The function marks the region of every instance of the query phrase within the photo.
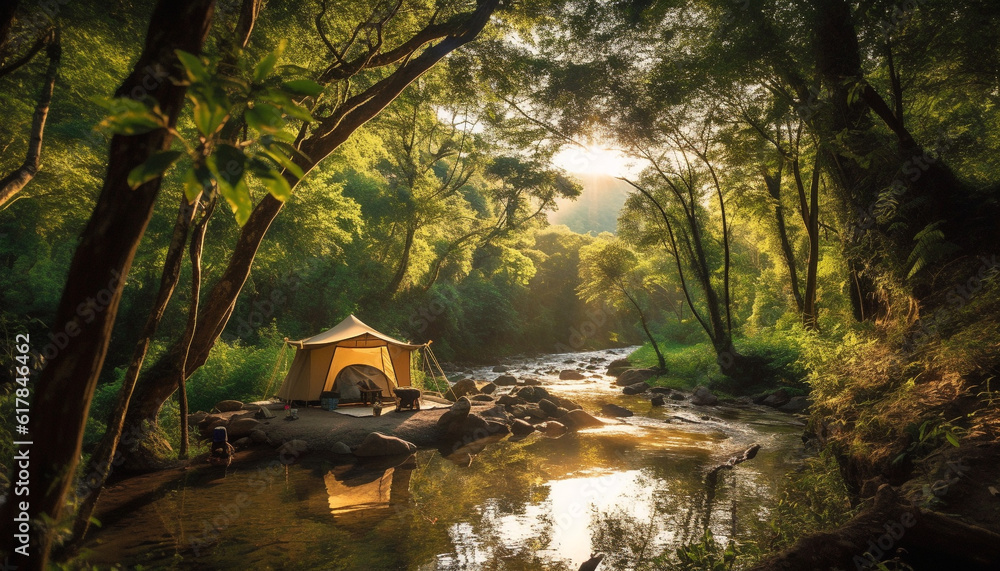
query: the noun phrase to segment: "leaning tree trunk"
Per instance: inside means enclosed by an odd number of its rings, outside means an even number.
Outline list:
[[[447,26],[434,24],[432,28],[439,34],[426,40],[441,39],[410,59],[404,58],[392,73],[358,96],[351,98],[320,123],[314,133],[303,141],[296,159],[307,173],[318,162],[333,152],[359,128],[378,114],[410,84],[451,52],[474,39],[484,27],[500,0],[480,0],[475,11],[464,21],[454,20]],[[206,302],[199,312],[198,324],[184,368],[188,377],[204,364],[212,347],[224,330],[235,307],[237,298],[248,277],[257,251],[271,224],[283,207],[283,203],[268,193],[257,205],[242,229],[226,269],[205,298]],[[172,373],[183,353],[179,343],[175,343],[140,380],[126,419],[126,429],[139,429],[146,424],[155,425],[160,408],[176,389]],[[126,467],[141,470],[159,465],[157,441],[154,437],[138,443],[125,455]],[[293,187],[299,182],[286,171],[285,176]]]
[[[60,32],[56,28],[48,40],[46,51],[49,62],[46,72],[45,80],[34,111],[26,156],[21,166],[0,180],[0,208],[2,208],[33,179],[41,167],[41,154],[44,130],[51,103],[61,58],[61,49]]]
[[[35,384],[30,431],[31,446],[30,479],[34,486],[28,511],[31,521],[31,557],[26,557],[14,552],[14,538],[8,532],[1,540],[4,551],[12,557],[11,563],[25,569],[44,569],[79,459],[87,413],[105,357],[126,278],[139,243],[151,217],[160,186],[160,178],[131,189],[127,179],[129,172],[156,152],[169,148],[173,138],[169,131],[161,128],[141,135],[113,137],[105,183],[73,257],[50,337],[53,344],[45,350],[48,361]],[[153,11],[144,49],[130,75],[115,94],[121,98],[142,92],[156,101],[172,127],[183,104],[186,88],[181,81],[159,80],[149,75],[149,69],[174,73],[179,67],[175,49],[199,54],[212,20],[214,3],[210,0],[159,1]],[[11,522],[17,498],[11,496],[4,505],[3,522]]]

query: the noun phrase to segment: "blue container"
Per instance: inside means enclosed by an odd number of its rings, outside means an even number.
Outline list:
[[[221,426],[219,427],[215,427],[213,431],[213,443],[224,443],[228,441],[227,429]]]
[[[324,410],[331,411],[337,408],[337,406],[339,403],[339,399],[335,398],[322,398],[321,401],[321,406]]]

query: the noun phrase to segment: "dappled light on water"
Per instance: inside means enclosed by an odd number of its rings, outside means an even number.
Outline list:
[[[798,460],[800,426],[789,416],[711,406],[696,410],[683,402],[655,408],[640,397],[625,397],[604,378],[595,383],[560,383],[548,372],[539,378],[552,392],[573,399],[594,413],[606,402],[634,409],[635,416],[620,419],[604,418],[606,424],[554,439],[537,435],[466,447],[444,458],[439,450],[420,450],[411,457],[347,463],[340,457],[319,452],[307,454],[287,468],[271,460],[233,466],[226,478],[208,469],[188,470],[184,476],[152,488],[141,500],[99,516],[105,525],[90,543],[89,561],[103,565],[125,560],[155,568],[212,569],[233,567],[343,569],[575,569],[595,551],[613,552],[602,568],[629,568],[631,541],[641,539],[653,554],[699,538],[707,526],[720,539],[748,533],[748,525],[767,514],[779,480]],[[712,495],[706,494],[705,473],[755,441],[763,446],[757,457],[726,472]],[[547,360],[614,358],[614,354],[596,352],[572,356],[546,356]],[[532,368],[549,369],[546,360],[535,360]]]

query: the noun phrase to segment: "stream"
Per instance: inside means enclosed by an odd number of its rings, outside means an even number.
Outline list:
[[[626,560],[639,549],[647,557],[699,539],[707,526],[721,543],[751,536],[753,523],[766,518],[785,474],[800,464],[804,454],[800,438],[804,426],[798,418],[762,407],[726,405],[695,407],[686,401],[668,401],[658,408],[641,396],[626,396],[603,374],[609,362],[628,355],[630,348],[506,360],[510,376],[539,379],[549,392],[572,399],[594,415],[608,402],[634,410],[635,417],[608,420],[609,424],[552,439],[536,435],[492,443],[467,465],[455,464],[436,450],[420,450],[409,459],[345,464],[335,456],[312,452],[288,467],[271,460],[232,466],[226,478],[208,477],[203,470],[187,470],[182,477],[102,516],[104,525],[88,542],[85,560],[98,565],[118,564],[149,569],[273,569],[388,570],[529,569],[576,570],[595,550],[613,551]],[[706,494],[705,472],[756,443],[762,445],[757,457],[722,473],[712,498]],[[462,371],[462,376],[492,380],[500,374],[486,367]],[[562,369],[576,369],[588,376],[581,380],[558,380]],[[623,564],[615,567],[610,556],[598,569],[631,568]]]

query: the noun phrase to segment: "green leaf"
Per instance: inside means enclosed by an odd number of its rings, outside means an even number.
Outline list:
[[[116,98],[112,99],[93,99],[94,102],[108,109],[108,115],[96,127],[100,129],[109,129],[113,134],[128,135],[136,135],[146,133],[166,126],[166,119],[159,113],[158,109],[149,107],[143,102],[127,98]]]
[[[323,91],[323,87],[316,82],[308,79],[299,79],[288,81],[282,84],[282,89],[294,95],[309,96],[316,97]]]
[[[243,181],[246,169],[247,158],[242,150],[227,144],[220,144],[209,158],[209,167],[219,184],[220,190],[231,191]]]
[[[175,50],[175,53],[186,72],[191,82],[202,81],[208,81],[210,77],[202,61],[196,56],[182,50]]]
[[[285,123],[280,110],[274,106],[266,103],[257,103],[251,108],[247,109],[245,116],[248,125],[252,128],[262,133],[274,134],[278,132],[283,128]]]
[[[287,180],[276,171],[272,170],[260,175],[261,182],[275,198],[283,202],[287,201],[291,197],[292,189]]]
[[[266,55],[256,66],[253,73],[253,82],[260,82],[270,76],[278,59],[285,48],[287,42],[283,39],[275,50]]]
[[[307,122],[315,121],[308,110],[297,103],[286,93],[282,91],[274,89],[268,89],[261,95],[261,99],[270,103],[281,109],[287,116]]]
[[[180,151],[167,150],[155,153],[148,158],[141,164],[132,169],[128,174],[127,181],[130,187],[134,189],[145,183],[160,177],[184,154]]]
[[[945,436],[947,440],[952,446],[956,447],[960,447],[960,444],[958,440],[955,435],[950,432],[945,432]]]
[[[222,195],[230,206],[235,216],[237,223],[242,227],[248,219],[253,209],[253,205],[249,190],[245,183],[242,179],[232,186],[220,184],[219,188]]]
[[[270,150],[263,150],[262,153],[273,160],[278,164],[286,169],[299,179],[303,177],[304,173],[301,167],[293,162],[291,158],[279,150],[273,148]]]
[[[229,102],[225,94],[218,90],[212,89],[208,90],[190,90],[189,95],[194,102],[193,117],[194,121],[200,133],[205,137],[211,137],[225,121],[229,113]]]
[[[199,165],[188,170],[185,174],[183,182],[185,196],[189,203],[193,202],[201,193],[211,187],[213,178],[209,169],[204,165]]]

